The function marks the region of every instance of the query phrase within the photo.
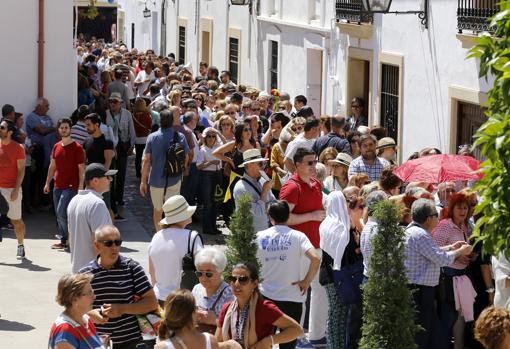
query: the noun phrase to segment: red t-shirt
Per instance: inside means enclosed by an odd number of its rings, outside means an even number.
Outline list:
[[[18,173],[17,161],[20,160],[25,159],[25,151],[23,146],[15,141],[11,141],[9,144],[5,145],[0,143],[0,188],[16,188],[16,181]]]
[[[256,320],[255,329],[258,340],[260,340],[275,333],[275,328],[273,324],[277,320],[285,314],[273,303],[273,302],[259,298],[257,302],[255,313]],[[218,326],[222,328],[227,310],[231,302],[227,302],[229,303],[224,304],[220,312],[218,319]],[[232,335],[229,329],[229,331],[230,337]]]
[[[288,203],[296,205],[291,213],[298,214],[311,212],[323,209],[322,200],[322,186],[318,180],[314,178],[311,178],[311,185],[308,184],[300,179],[296,172],[280,189],[279,200],[286,200]],[[319,231],[320,221],[310,221],[297,225],[289,226],[293,229],[303,232],[308,238],[315,248],[320,248],[320,235]]]
[[[55,162],[56,168],[55,177],[54,175],[56,189],[69,189],[78,190],[79,182],[79,173],[78,164],[84,164],[85,160],[85,154],[81,145],[74,141],[64,147],[61,142],[57,142],[54,146],[52,154],[52,158]]]

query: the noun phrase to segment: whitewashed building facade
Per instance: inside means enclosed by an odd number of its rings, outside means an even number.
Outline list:
[[[483,120],[482,104],[490,84],[478,78],[478,61],[465,59],[473,43],[472,29],[479,30],[483,19],[496,11],[496,1],[489,0],[482,2],[446,0],[393,0],[391,11],[421,11],[428,2],[428,28],[424,26],[416,14],[375,14],[372,19],[358,16],[360,0],[253,0],[251,10],[249,6],[231,6],[227,0],[159,0],[153,1],[117,0],[126,9],[124,37],[125,42],[140,49],[154,48],[160,54],[174,53],[180,62],[191,63],[195,70],[201,60],[222,69],[229,69],[240,82],[266,90],[274,86],[293,95],[305,94],[315,112],[321,114],[350,113],[350,99],[356,96],[364,97],[370,125],[380,124],[388,128],[401,147],[400,156],[404,159],[412,152],[427,146],[437,147],[443,151],[455,151],[458,145],[471,142],[471,134]],[[143,18],[144,7],[150,8],[151,18]],[[458,22],[465,30],[459,35]],[[166,19],[162,27],[162,17]]]

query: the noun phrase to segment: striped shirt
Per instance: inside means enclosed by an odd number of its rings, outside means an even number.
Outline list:
[[[53,349],[58,343],[68,343],[74,348],[98,348],[96,349],[104,348],[101,343],[100,339],[96,333],[96,329],[92,320],[88,315],[83,315],[83,321],[86,325],[84,327],[63,313],[58,316],[58,317],[53,324],[50,331],[49,348]]]
[[[94,260],[80,270],[80,273],[89,273],[93,275],[91,285],[94,291],[96,298],[93,304],[93,309],[99,309],[104,303],[119,304],[129,304],[135,302],[135,295],[142,296],[153,288],[152,287],[146,275],[144,270],[139,263],[127,257],[119,256],[118,260],[111,269],[103,269],[98,263],[97,259]],[[136,315],[124,314],[117,318],[110,319],[106,324],[96,326],[99,333],[111,335],[110,336],[114,344],[128,343],[142,340],[139,326]]]
[[[79,121],[74,125],[72,126],[71,131],[71,138],[75,141],[79,143],[82,146],[86,139],[90,137],[86,129],[85,123],[81,121]]]

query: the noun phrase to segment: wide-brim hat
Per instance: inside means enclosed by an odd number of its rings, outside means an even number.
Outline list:
[[[112,92],[109,98],[107,99],[109,100],[113,100],[122,101],[122,97],[120,93],[118,92]]]
[[[337,158],[328,161],[328,163],[332,162],[341,164],[346,166],[349,167],[352,161],[352,157],[349,154],[345,153],[340,153],[335,157]]]
[[[160,222],[161,224],[166,225],[172,224],[184,221],[188,219],[193,215],[196,210],[196,206],[190,206],[184,197],[180,195],[174,195],[165,201],[163,205],[163,209],[165,217]]]
[[[397,148],[397,145],[394,139],[390,137],[383,137],[385,138],[381,138],[378,142],[376,149],[393,148]]]
[[[238,167],[243,167],[247,164],[251,163],[267,161],[268,160],[267,158],[263,158],[259,149],[250,149],[243,152],[243,163]]]

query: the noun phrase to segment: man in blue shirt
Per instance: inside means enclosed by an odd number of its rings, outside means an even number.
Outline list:
[[[173,114],[168,110],[163,110],[160,114],[160,129],[149,135],[146,144],[143,157],[140,190],[141,195],[145,196],[147,192],[147,184],[149,185],[151,199],[153,206],[153,219],[156,231],[159,231],[159,223],[162,217],[163,210],[162,209],[164,203],[169,197],[179,194],[182,180],[182,175],[167,177],[165,170],[166,155],[168,150],[174,139],[174,130],[172,129],[173,119]],[[189,147],[183,134],[178,133],[179,142],[183,147],[187,156],[189,151]]]

